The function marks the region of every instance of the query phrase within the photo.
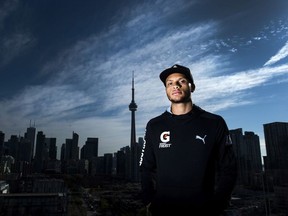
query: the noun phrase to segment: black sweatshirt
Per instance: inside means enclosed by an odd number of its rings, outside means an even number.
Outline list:
[[[163,213],[167,212],[183,210],[191,212],[203,212],[203,214],[216,215],[225,209],[229,201],[236,182],[237,167],[228,128],[225,121],[221,116],[207,112],[194,105],[192,111],[183,115],[174,115],[167,111],[161,115],[152,119],[147,123],[145,135],[145,140],[140,160],[141,181],[142,187],[144,204],[151,203],[151,211]]]

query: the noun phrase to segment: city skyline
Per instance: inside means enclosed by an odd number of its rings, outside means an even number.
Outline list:
[[[73,131],[79,134],[79,148],[85,143],[87,137],[99,137],[99,155],[116,151],[122,147],[130,144],[130,124],[131,80],[133,71],[135,82],[135,101],[138,107],[135,114],[136,128],[136,137],[143,137],[147,121],[165,111],[169,104],[166,98],[164,87],[159,78],[159,73],[164,69],[176,63],[185,65],[191,69],[197,89],[192,95],[193,102],[205,109],[222,115],[226,121],[230,130],[240,128],[244,131],[252,131],[259,136],[262,153],[265,147],[263,125],[272,122],[288,122],[287,114],[288,34],[287,0],[267,1],[249,1],[233,2],[226,0],[219,2],[209,0],[205,1],[131,1],[119,2],[95,1],[58,1],[24,2],[17,0],[11,1],[5,0],[0,5],[0,74],[1,78],[0,93],[0,130],[5,133],[5,140],[12,135],[23,135],[30,122],[34,123],[38,131],[43,131],[47,137],[56,137],[58,150],[67,137],[71,137]]]
[[[37,136],[38,132],[42,132],[46,139],[56,139],[56,144],[57,150],[56,148],[57,155],[57,159],[60,159],[61,155],[61,148],[63,144],[67,144],[66,140],[71,140],[76,133],[79,139],[82,135],[74,131],[71,132],[71,136],[70,137],[66,137],[64,142],[63,143],[59,143],[57,137],[47,137],[45,131],[38,130],[33,126],[31,125],[30,127],[26,128],[28,132],[29,128],[34,128],[36,133],[34,142],[33,140],[31,141],[36,143],[37,140]],[[79,151],[79,159],[80,157],[80,151],[83,146],[90,140],[93,139],[97,139],[97,144],[100,137],[82,137],[82,140],[84,140],[84,143],[78,143]],[[235,130],[241,130],[243,136],[247,133],[252,133],[259,137],[260,142],[260,138],[258,134],[253,131],[248,131],[244,129],[246,128],[240,127],[238,128],[229,129],[231,134],[233,134]],[[113,154],[120,150],[121,149],[128,146],[131,148],[130,143],[129,144],[121,146],[113,152],[104,152],[99,155],[99,156],[103,156],[105,154]],[[261,156],[262,163],[263,161],[263,156],[266,156],[266,146],[261,146],[261,142],[260,144]],[[288,123],[288,122],[278,121],[276,122],[268,122],[262,126],[277,123]],[[7,142],[11,137],[7,137],[4,130],[2,132],[0,128],[0,132],[4,133],[5,137],[3,142]],[[24,137],[24,134],[12,134],[13,136]],[[136,138],[136,142],[137,144],[139,139],[143,139],[143,137],[139,136],[134,138]],[[97,145],[99,147],[98,148],[102,146],[100,141]],[[35,155],[35,147],[37,146],[34,146],[34,157]],[[264,133],[264,129],[263,127],[263,131]],[[130,137],[131,139],[131,134]]]

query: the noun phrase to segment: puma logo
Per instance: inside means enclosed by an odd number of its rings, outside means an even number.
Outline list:
[[[207,135],[206,134],[203,138],[198,135],[196,135],[196,139],[198,139],[202,140],[203,144],[205,144],[205,139]]]

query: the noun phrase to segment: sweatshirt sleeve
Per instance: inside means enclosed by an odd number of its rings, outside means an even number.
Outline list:
[[[217,169],[216,178],[215,197],[214,201],[215,207],[221,211],[227,207],[231,198],[231,195],[235,186],[237,178],[237,164],[235,154],[233,147],[232,141],[230,137],[228,128],[223,118],[222,120],[222,126],[220,126],[218,132],[219,132],[218,137],[219,146],[218,153],[218,161],[216,169]]]
[[[155,193],[155,185],[156,167],[156,163],[155,156],[153,150],[152,136],[151,129],[148,122],[146,129],[144,138],[144,142],[141,154],[140,161],[139,166],[140,164],[141,185],[142,192],[143,202],[145,205],[149,204],[152,200]]]

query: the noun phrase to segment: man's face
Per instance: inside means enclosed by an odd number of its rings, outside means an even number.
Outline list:
[[[190,101],[191,97],[191,90],[190,85],[188,81],[184,75],[180,73],[174,73],[170,75],[169,75],[166,80],[166,93],[169,100],[173,103],[181,103],[185,102]]]

